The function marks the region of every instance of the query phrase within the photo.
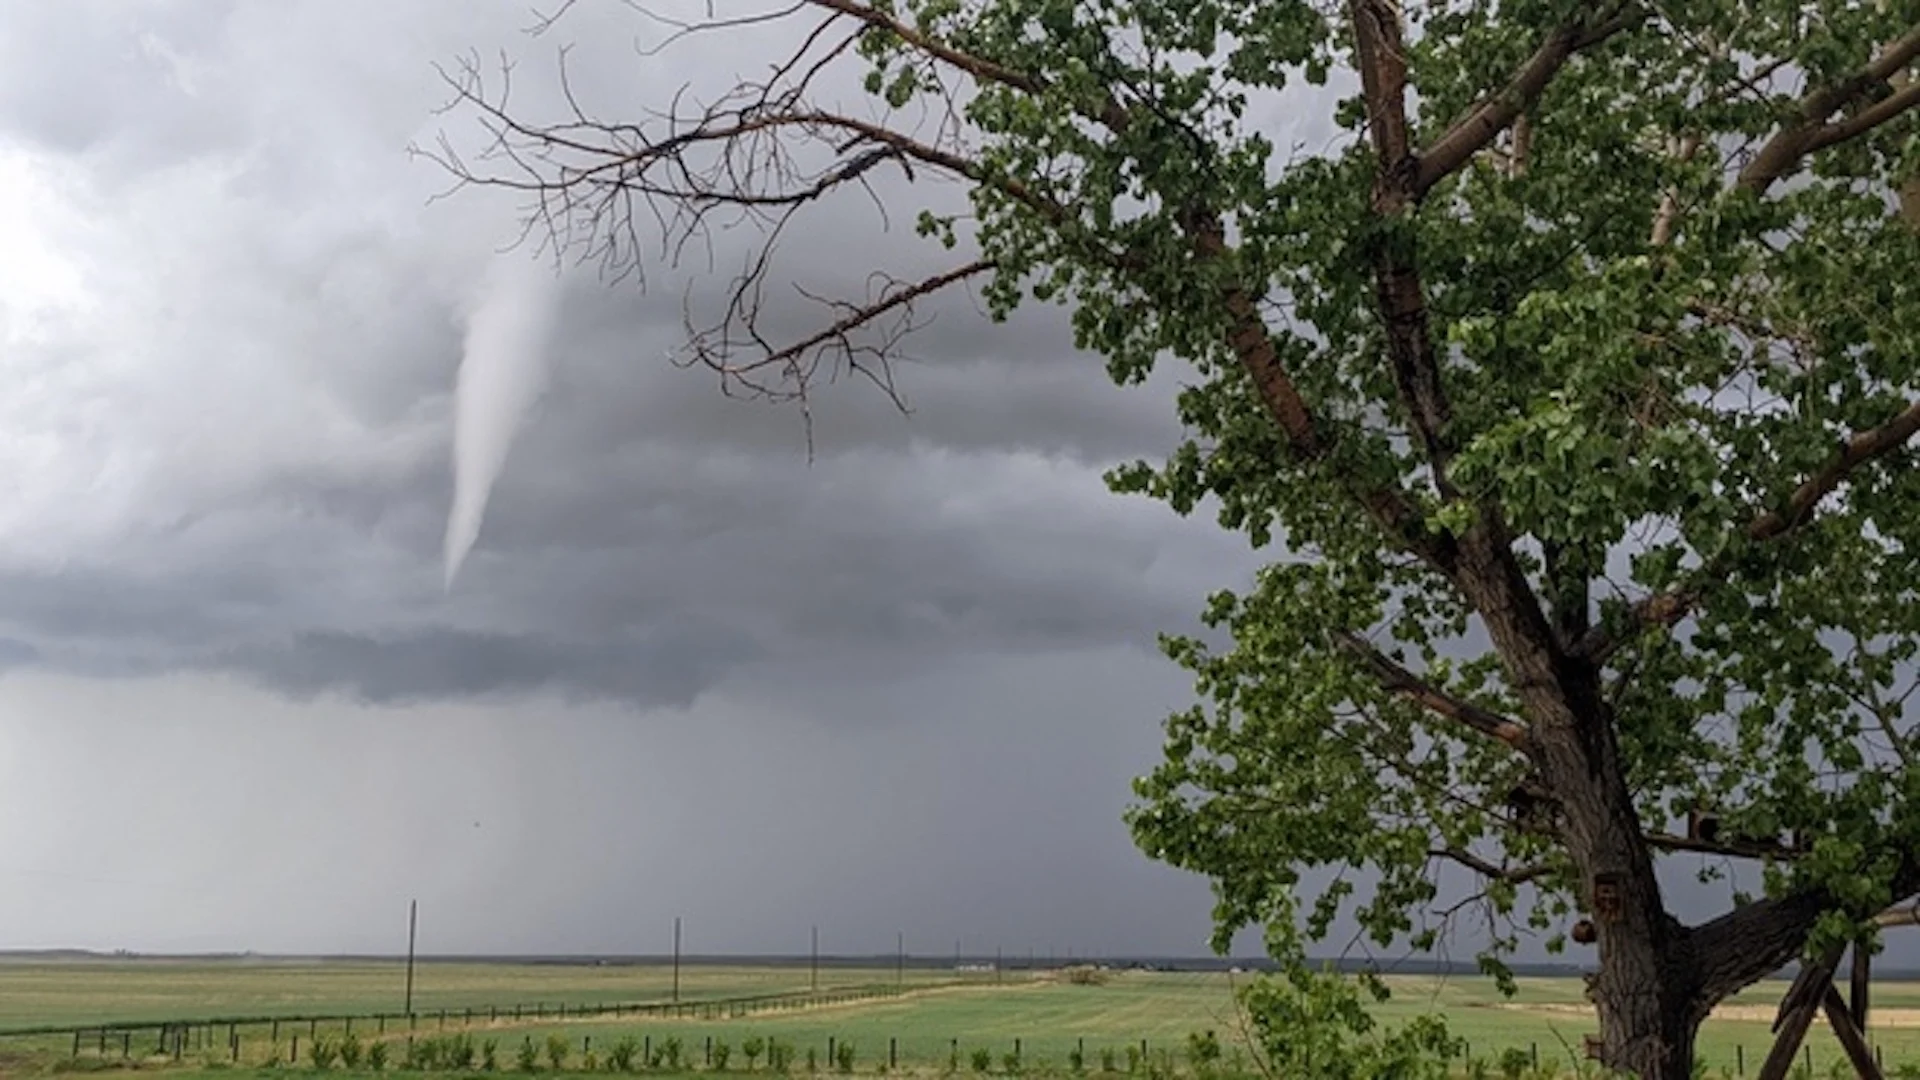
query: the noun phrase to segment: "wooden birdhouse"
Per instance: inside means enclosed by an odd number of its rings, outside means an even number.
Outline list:
[[[1687,835],[1689,839],[1711,844],[1717,840],[1720,830],[1720,818],[1718,814],[1699,808],[1694,808],[1688,814]]]
[[[1602,921],[1611,923],[1619,920],[1623,914],[1625,902],[1623,876],[1616,872],[1602,872],[1594,876],[1591,888],[1594,914]]]

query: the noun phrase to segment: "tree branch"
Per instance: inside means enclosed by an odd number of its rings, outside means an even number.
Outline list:
[[[1048,89],[1049,83],[1042,77],[1012,69],[989,59],[964,52],[940,41],[894,16],[871,5],[850,0],[805,0],[811,4],[854,18],[872,27],[894,35],[913,49],[966,73],[981,82],[997,84],[1035,96]],[[1099,106],[1085,114],[1116,132],[1125,131],[1131,119],[1129,110],[1108,94]]]
[[[1335,642],[1358,661],[1388,692],[1404,697],[1430,711],[1484,735],[1497,739],[1518,750],[1524,750],[1528,735],[1526,726],[1517,721],[1449,695],[1430,685],[1382,653],[1358,634],[1349,630],[1335,633]]]
[[[1891,80],[1920,56],[1920,26],[1916,26],[1884,48],[1863,68],[1838,82],[1812,90],[1801,99],[1795,120],[1777,130],[1738,174],[1735,188],[1762,195],[1773,183],[1797,169],[1807,155],[1867,132],[1920,104],[1920,91],[1910,84],[1836,124],[1826,122],[1837,111],[1859,103],[1889,86]]]
[[[1549,864],[1531,864],[1518,867],[1507,867],[1495,864],[1465,849],[1451,847],[1442,849],[1433,849],[1428,852],[1430,857],[1447,859],[1476,872],[1489,879],[1515,885],[1524,884],[1551,873],[1556,868]]]
[[[1796,487],[1779,506],[1756,516],[1743,530],[1748,541],[1761,542],[1782,538],[1810,519],[1819,502],[1838,487],[1861,466],[1902,448],[1920,429],[1920,399],[1880,426],[1853,434],[1822,467]],[[1694,574],[1694,583],[1642,599],[1632,606],[1627,625],[1617,630],[1597,628],[1582,637],[1574,652],[1597,664],[1604,661],[1628,641],[1649,628],[1675,625],[1689,614],[1700,595],[1704,583],[1720,575],[1724,568],[1718,559]]]
[[[1643,20],[1644,13],[1628,4],[1615,4],[1590,25],[1582,18],[1559,25],[1500,90],[1485,99],[1465,117],[1455,123],[1420,154],[1412,188],[1416,198],[1422,197],[1441,181],[1455,172],[1519,119],[1538,99],[1564,65],[1577,53],[1597,45]]]

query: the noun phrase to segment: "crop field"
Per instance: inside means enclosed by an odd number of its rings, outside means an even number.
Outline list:
[[[524,1044],[540,1049],[543,1072],[549,1040],[566,1048],[566,1068],[578,1070],[589,1050],[603,1069],[606,1054],[628,1037],[650,1049],[671,1044],[681,1051],[682,1073],[708,1070],[713,1045],[729,1048],[728,1072],[745,1071],[744,1043],[757,1037],[793,1047],[793,1070],[803,1072],[811,1049],[820,1073],[832,1075],[828,1046],[851,1047],[853,1070],[868,1075],[887,1065],[904,1072],[973,1071],[977,1052],[999,1073],[1016,1049],[1024,1071],[1065,1071],[1077,1050],[1087,1071],[1125,1070],[1144,1044],[1150,1060],[1169,1054],[1181,1064],[1188,1033],[1212,1030],[1231,1054],[1245,1045],[1232,987],[1247,977],[1215,973],[1116,972],[1099,985],[1079,985],[1045,972],[967,973],[907,968],[897,995],[827,1004],[801,1003],[736,1016],[723,1007],[689,1016],[579,1015],[581,1007],[666,999],[672,975],[665,966],[429,963],[417,969],[413,1024],[398,1016],[404,969],[395,963],[140,962],[0,963],[0,1029],[387,1012],[390,1020],[357,1020],[356,1038],[388,1042],[397,1066],[406,1042],[466,1032],[497,1047],[501,1071],[516,1071],[515,1055]],[[140,1063],[182,1080],[234,1067],[284,1063],[297,1053],[306,1072],[313,1038],[336,1039],[347,1030],[341,1023],[286,1020],[188,1029],[183,1046],[167,1049],[155,1029],[99,1033],[0,1037],[0,1075]],[[1437,1011],[1480,1059],[1515,1048],[1570,1073],[1584,1034],[1596,1029],[1576,979],[1522,979],[1518,998],[1503,1000],[1484,979],[1396,977],[1394,999],[1377,1013],[1387,1025]],[[1755,1074],[1770,1042],[1768,1026],[1784,983],[1771,981],[1728,1003],[1704,1029],[1701,1050],[1712,1073]],[[683,1003],[807,991],[807,967],[687,967],[679,978]],[[1889,1065],[1920,1062],[1920,984],[1881,982],[1874,987],[1871,1033]],[[893,985],[894,969],[822,968],[820,988]],[[1844,1060],[1830,1034],[1818,1026],[1808,1043],[1816,1076]],[[509,1014],[515,1003],[529,1007],[518,1020]]]

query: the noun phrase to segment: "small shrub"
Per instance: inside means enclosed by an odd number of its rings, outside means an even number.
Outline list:
[[[339,1057],[338,1046],[330,1036],[317,1036],[310,1041],[309,1060],[315,1070],[329,1070]]]
[[[479,1048],[470,1034],[462,1033],[451,1040],[449,1062],[452,1067],[464,1071],[469,1071],[474,1067],[478,1054]]]
[[[357,1035],[348,1032],[341,1040],[338,1045],[338,1057],[343,1067],[350,1070],[357,1069],[363,1058],[363,1044]]]
[[[836,1044],[834,1055],[835,1059],[834,1065],[841,1074],[849,1074],[854,1071],[856,1054],[855,1044],[849,1040],[842,1040]]]
[[[973,1072],[986,1074],[991,1068],[992,1058],[991,1052],[984,1048],[976,1048],[970,1052],[970,1062]]]
[[[1187,1051],[1190,1062],[1197,1074],[1204,1075],[1210,1073],[1220,1060],[1222,1052],[1220,1043],[1214,1031],[1208,1030],[1204,1032],[1193,1032],[1189,1034],[1187,1042]]]
[[[1141,1050],[1136,1046],[1130,1043],[1126,1048],[1126,1055],[1127,1063],[1126,1072],[1131,1075],[1139,1072],[1143,1063],[1143,1056]]]
[[[1085,1070],[1085,1053],[1077,1046],[1068,1052],[1068,1066],[1071,1073],[1082,1074]]]
[[[570,1048],[568,1041],[564,1037],[557,1035],[549,1035],[546,1040],[545,1046],[546,1056],[552,1068],[556,1071],[564,1070],[568,1059]]]
[[[481,1057],[483,1070],[487,1072],[495,1072],[498,1068],[498,1058],[497,1054],[498,1048],[497,1040],[490,1038],[481,1043]]]
[[[743,1040],[741,1049],[747,1060],[747,1068],[749,1072],[753,1071],[755,1062],[765,1048],[766,1044],[764,1039],[758,1036],[751,1036]]]
[[[1500,1073],[1505,1080],[1520,1080],[1531,1068],[1531,1057],[1528,1052],[1517,1047],[1509,1047],[1500,1054],[1497,1062]]]
[[[584,1052],[581,1065],[582,1071],[589,1072],[595,1072],[599,1071],[600,1063],[598,1056],[595,1052],[590,1049]]]
[[[818,1072],[817,1051],[815,1047],[809,1046],[806,1052],[806,1071],[810,1076]]]
[[[946,1070],[949,1075],[959,1072],[960,1067],[960,1054],[956,1043],[950,1046],[950,1052]]]
[[[366,1062],[369,1069],[374,1072],[382,1072],[387,1067],[390,1052],[388,1043],[381,1041],[375,1041],[368,1046],[366,1052]]]
[[[790,1073],[794,1056],[794,1048],[791,1043],[776,1038],[768,1041],[766,1050],[769,1068],[776,1073],[784,1075]]]
[[[1100,1050],[1100,1065],[1102,1073],[1111,1074],[1117,1071],[1116,1055],[1113,1049],[1109,1047]]]
[[[731,1052],[730,1046],[724,1041],[716,1041],[713,1046],[712,1055],[712,1070],[725,1072]]]
[[[1021,1059],[1019,1053],[1009,1052],[1002,1056],[1001,1061],[1003,1073],[1009,1076],[1017,1076],[1021,1071]]]
[[[539,1055],[530,1036],[524,1039],[516,1055],[516,1063],[520,1071],[529,1073],[537,1071],[539,1066]]]
[[[626,1036],[617,1041],[608,1051],[607,1064],[610,1070],[624,1073],[633,1071],[640,1052],[640,1045],[637,1039],[632,1036]]]
[[[1105,984],[1108,980],[1108,973],[1097,965],[1084,964],[1067,967],[1064,972],[1069,983],[1073,985],[1096,986]]]
[[[680,1038],[676,1036],[671,1036],[662,1040],[660,1048],[660,1057],[668,1071],[678,1073],[682,1071],[683,1044]]]

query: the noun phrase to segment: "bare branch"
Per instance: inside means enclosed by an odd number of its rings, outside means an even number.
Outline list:
[[[1555,867],[1546,863],[1524,865],[1517,867],[1497,865],[1465,849],[1451,847],[1440,849],[1432,849],[1428,853],[1431,857],[1447,859],[1472,870],[1489,879],[1515,885],[1524,884],[1553,872]]]
[[[1432,686],[1389,658],[1356,633],[1345,631],[1335,634],[1335,642],[1363,665],[1387,691],[1406,698],[1432,712],[1480,733],[1497,739],[1516,749],[1524,749],[1528,738],[1527,727],[1517,721],[1451,696]]]
[[[1735,188],[1762,195],[1773,183],[1797,169],[1809,154],[1870,131],[1920,104],[1920,90],[1911,84],[1873,102],[1844,120],[1829,124],[1828,119],[1844,108],[1858,105],[1890,87],[1892,79],[1920,57],[1920,26],[1915,26],[1881,50],[1873,60],[1849,77],[1814,89],[1803,97],[1795,119],[1778,130],[1737,175]]]

